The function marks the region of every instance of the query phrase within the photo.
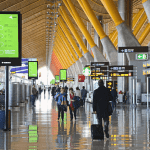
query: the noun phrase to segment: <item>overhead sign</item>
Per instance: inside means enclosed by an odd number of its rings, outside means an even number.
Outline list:
[[[109,66],[109,62],[91,62],[91,68],[93,66],[97,67],[104,66]]]
[[[78,82],[84,82],[85,78],[85,76],[81,74],[79,74],[78,77]]]
[[[85,67],[83,70],[83,74],[86,76],[89,76],[91,73],[91,69],[89,67]]]
[[[92,72],[90,76],[107,76],[107,72],[95,72],[97,73],[93,72]]]
[[[55,79],[52,79],[50,82],[50,84],[55,84]]]
[[[21,36],[22,30],[21,32],[22,26],[22,20],[20,12],[7,12],[1,11],[0,14],[0,66],[21,66],[21,51],[22,43],[21,45],[22,39],[22,34]]]
[[[141,54],[136,54],[136,60],[148,60],[148,53],[139,53]]]
[[[38,61],[28,61],[28,79],[38,79]]]
[[[141,46],[139,47],[119,47],[118,49],[118,53],[130,53],[139,52],[143,53],[144,52],[148,52],[148,47],[146,46]]]
[[[38,61],[37,58],[22,58],[21,61],[21,65],[19,66],[11,66],[10,68],[10,72],[13,73],[28,73],[28,61]]]
[[[55,75],[55,82],[58,83],[59,81],[59,75]]]
[[[65,69],[60,69],[60,82],[65,81],[67,81],[67,70]]]
[[[113,81],[106,81],[106,87],[110,89],[111,90],[113,86]]]
[[[109,76],[114,77],[128,77],[133,76],[133,72],[109,72]]]
[[[108,80],[109,78],[108,77],[96,76],[91,76],[91,79],[94,80],[100,80],[100,79],[104,80]]]
[[[133,66],[109,66],[109,70],[119,71],[120,70],[133,70]]]
[[[67,78],[67,81],[74,81],[74,78]]]

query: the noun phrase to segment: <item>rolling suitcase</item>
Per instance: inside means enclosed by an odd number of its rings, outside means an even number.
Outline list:
[[[95,139],[100,140],[104,140],[104,136],[103,127],[98,124],[97,114],[93,113],[92,112],[93,124],[91,126],[91,135],[93,141]]]

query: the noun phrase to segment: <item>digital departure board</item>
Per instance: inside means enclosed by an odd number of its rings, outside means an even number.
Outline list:
[[[28,79],[38,79],[38,61],[28,61]]]
[[[58,83],[59,81],[59,75],[55,75],[55,82]]]
[[[22,42],[21,35],[21,23],[22,21],[20,12],[0,12],[0,65],[3,66],[21,66],[21,40]]]
[[[65,69],[60,69],[60,82],[65,81],[67,81],[67,70]]]

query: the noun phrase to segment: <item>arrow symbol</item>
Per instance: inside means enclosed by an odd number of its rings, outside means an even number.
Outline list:
[[[9,18],[12,19],[13,19],[11,15]]]
[[[138,58],[141,58],[143,56],[139,55]]]
[[[109,68],[112,70],[114,68]]]
[[[124,50],[120,50],[123,52],[124,52]]]

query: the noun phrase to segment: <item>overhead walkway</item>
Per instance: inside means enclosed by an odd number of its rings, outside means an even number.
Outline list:
[[[149,114],[147,114],[146,106],[141,106],[134,109],[126,105],[118,105],[112,116],[108,119],[110,120],[109,129],[110,136],[109,140],[105,138],[104,141],[93,141],[92,143],[91,136],[92,112],[92,105],[86,102],[84,107],[80,107],[77,113],[77,120],[70,121],[70,116],[69,109],[65,115],[64,122],[61,121],[57,122],[57,116],[58,112],[56,103],[48,93],[47,90],[44,97],[44,91],[38,98],[35,103],[36,107],[31,107],[30,100],[25,107],[20,107],[20,111],[11,111],[11,121],[12,127],[10,132],[4,132],[0,129],[0,150],[21,150],[33,149],[42,150],[50,150],[63,149],[67,150],[72,149],[87,150],[108,150],[132,149],[136,150],[149,149],[149,145],[150,141],[149,136]],[[37,133],[38,137],[36,143],[30,143],[30,138],[28,133],[29,131],[29,125],[37,125]]]

